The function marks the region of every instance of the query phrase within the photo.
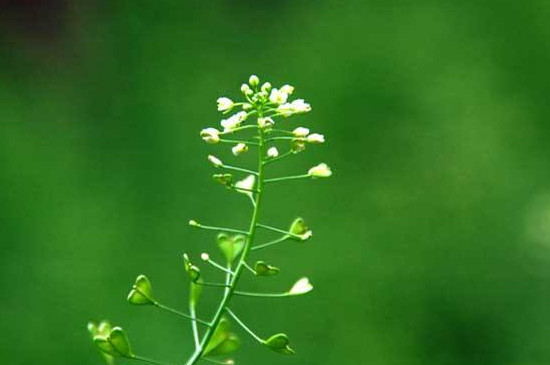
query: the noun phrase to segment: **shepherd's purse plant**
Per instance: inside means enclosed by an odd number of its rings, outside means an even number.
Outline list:
[[[258,76],[252,75],[247,82],[240,87],[244,100],[236,102],[226,97],[220,97],[217,101],[218,110],[225,115],[235,112],[221,123],[222,129],[204,128],[199,135],[206,143],[214,145],[231,145],[232,155],[239,156],[253,150],[257,155],[257,166],[251,169],[230,165],[213,155],[208,155],[208,162],[220,172],[213,175],[215,181],[250,200],[252,212],[248,229],[227,228],[204,224],[194,220],[188,221],[191,227],[218,232],[216,242],[224,261],[220,263],[205,252],[199,257],[203,262],[219,270],[224,278],[219,282],[205,281],[198,264],[187,255],[183,253],[183,264],[190,282],[188,311],[184,312],[162,304],[154,297],[150,280],[144,275],[138,275],[127,297],[128,302],[133,305],[152,306],[189,320],[194,342],[190,348],[195,347],[184,365],[193,365],[203,360],[219,364],[233,365],[232,353],[240,346],[240,340],[231,330],[230,323],[236,323],[259,344],[281,354],[293,354],[287,334],[278,333],[265,337],[256,334],[231,308],[231,303],[239,296],[266,298],[282,298],[309,293],[313,288],[307,277],[300,278],[288,291],[269,293],[244,291],[238,286],[241,276],[250,274],[258,278],[277,275],[280,269],[268,262],[259,260],[252,263],[252,254],[287,241],[308,241],[312,236],[312,232],[301,217],[295,218],[287,229],[270,226],[260,220],[263,196],[270,185],[294,180],[327,178],[333,173],[325,163],[321,163],[300,174],[278,177],[268,177],[270,166],[305,150],[308,145],[325,143],[324,136],[303,127],[289,127],[288,117],[309,112],[312,107],[302,99],[289,100],[295,89],[288,84],[276,89],[268,82],[261,84]],[[106,321],[88,324],[88,329],[95,344],[109,365],[115,364],[116,357],[162,365],[165,364],[139,355],[131,348],[127,333],[120,327],[111,325]],[[215,311],[202,319],[197,316],[200,294],[204,287],[220,290],[220,299]],[[269,231],[279,236],[271,241],[257,243],[257,230]]]

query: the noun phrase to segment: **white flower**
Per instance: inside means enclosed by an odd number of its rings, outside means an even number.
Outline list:
[[[259,89],[263,92],[267,92],[266,93],[270,90],[272,86],[269,82],[265,82],[261,87],[261,89]]]
[[[311,111],[311,106],[302,99],[297,99],[293,101],[292,101],[291,105],[295,113],[303,113]]]
[[[284,84],[280,89],[280,91],[285,93],[289,95],[291,95],[293,93],[294,89],[294,87],[290,85]]]
[[[288,94],[279,90],[275,88],[271,91],[269,98],[269,100],[273,103],[278,104],[278,105],[286,103],[286,102],[288,98]]]
[[[234,104],[232,100],[226,97],[221,97],[217,99],[217,107],[218,111],[225,111],[229,110],[233,108]]]
[[[258,126],[263,129],[264,128],[268,128],[274,125],[274,123],[273,119],[269,117],[264,117],[266,118],[258,118]]]
[[[302,127],[298,127],[292,132],[296,137],[301,138],[306,137],[309,133],[310,132],[308,128]]]
[[[223,164],[221,160],[216,157],[212,155],[209,155],[208,157],[208,161],[214,165],[214,167],[221,167]]]
[[[325,142],[324,135],[316,133],[314,133],[312,134],[307,136],[307,141],[308,143],[317,144],[323,143]]]
[[[330,177],[332,174],[332,172],[327,164],[323,163],[320,163],[320,164],[309,169],[308,174],[310,176],[314,178],[323,177]]]
[[[259,79],[258,76],[254,75],[251,75],[249,78],[249,84],[254,87],[255,85],[256,87],[259,83]]]
[[[230,118],[222,120],[221,123],[222,127],[224,127],[224,131],[229,131],[236,128],[246,119],[247,115],[247,113],[243,111],[241,111],[231,116]]]
[[[232,148],[232,153],[236,156],[238,156],[248,151],[248,147],[246,144],[242,143],[239,143],[233,147]]]
[[[253,92],[251,88],[246,84],[242,84],[240,89],[242,93],[248,96],[252,94],[253,94]]]
[[[208,253],[202,253],[201,256],[200,256],[203,261],[209,261],[210,258]]]
[[[249,175],[248,177],[235,183],[235,189],[239,192],[250,195],[252,195],[252,190],[254,189],[255,181],[255,176],[253,175]]]
[[[219,142],[219,133],[220,133],[217,129],[213,128],[207,128],[202,130],[201,129],[200,135],[202,139],[208,143],[214,144]]]
[[[271,158],[274,158],[279,156],[279,153],[276,147],[272,147],[267,150],[267,156]]]
[[[313,290],[313,286],[312,285],[307,277],[306,277],[299,279],[292,287],[288,293],[288,294],[293,295],[298,295],[305,294]]]

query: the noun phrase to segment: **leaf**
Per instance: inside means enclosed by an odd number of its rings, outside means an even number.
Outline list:
[[[220,233],[217,237],[217,242],[219,248],[226,259],[230,264],[238,257],[244,248],[246,241],[246,236],[240,234],[234,235],[230,235],[226,233]]]
[[[294,354],[295,352],[289,345],[289,340],[287,335],[283,333],[279,333],[272,336],[263,342],[265,345],[274,351],[283,354]]]
[[[274,266],[269,265],[263,261],[257,261],[255,265],[254,269],[257,276],[270,276],[278,274],[280,271],[280,269]]]
[[[136,279],[132,289],[128,295],[127,299],[130,304],[139,305],[151,305],[155,304],[152,294],[152,289],[151,284],[148,278],[144,275],[139,275]]]

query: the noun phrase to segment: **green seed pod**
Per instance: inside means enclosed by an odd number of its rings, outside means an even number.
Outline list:
[[[187,254],[185,253],[183,256],[185,269],[188,274],[191,281],[196,283],[200,276],[200,269],[192,264],[189,259]]]
[[[240,346],[240,340],[235,334],[230,332],[230,323],[224,316],[221,320],[206,348],[204,354],[212,356],[226,355],[235,352]]]
[[[304,241],[308,239],[312,236],[312,232],[307,226],[302,218],[298,217],[292,223],[289,229],[289,232],[295,235],[290,237],[293,238],[291,239]],[[300,236],[298,237],[295,236]]]
[[[99,349],[105,353],[112,356],[119,357],[133,358],[134,356],[132,352],[130,347],[128,338],[126,334],[122,328],[118,327],[114,327],[110,332],[108,336],[98,335],[94,337],[94,342]]]
[[[229,187],[233,186],[233,175],[228,173],[223,173],[225,174],[214,174],[213,177],[214,180],[227,187]]]
[[[263,261],[257,261],[255,265],[254,269],[257,276],[270,276],[278,274],[280,271],[280,269],[276,267],[269,265]]]
[[[283,354],[294,354],[295,352],[289,345],[289,340],[287,335],[283,333],[279,333],[272,336],[264,341],[264,346],[265,345],[274,351]]]
[[[217,243],[219,248],[226,259],[230,264],[237,258],[244,248],[246,241],[246,236],[240,234],[234,235],[229,235],[225,233],[220,233],[217,237]]]
[[[152,289],[151,284],[148,278],[144,275],[139,275],[136,280],[127,298],[128,302],[135,305],[154,305],[155,301],[152,295]]]

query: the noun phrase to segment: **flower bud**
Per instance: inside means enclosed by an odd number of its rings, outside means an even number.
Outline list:
[[[238,144],[233,147],[232,146],[232,151],[233,155],[238,156],[243,154],[247,152],[248,151],[248,147],[246,144],[242,143],[238,143]]]
[[[217,107],[218,111],[227,111],[232,109],[234,105],[233,101],[230,99],[226,97],[221,97],[217,99]]]
[[[294,87],[290,85],[286,84],[280,88],[280,91],[286,93],[286,94],[291,95],[293,93],[294,89]]]
[[[215,167],[221,167],[223,164],[221,160],[216,157],[212,155],[209,155],[208,157],[208,161]]]
[[[309,134],[310,130],[308,128],[302,127],[298,127],[292,132],[296,137],[301,138],[305,137]]]
[[[258,85],[259,84],[259,80],[258,76],[254,75],[251,75],[249,78],[249,84],[254,87]]]
[[[240,89],[243,94],[247,96],[249,96],[253,94],[253,92],[249,85],[246,84],[242,84]]]
[[[270,90],[272,86],[269,82],[265,82],[261,87],[261,91],[266,93]]]
[[[220,139],[219,137],[219,133],[220,133],[217,129],[213,128],[204,128],[206,129],[201,130],[200,135],[203,140],[208,143],[213,144],[218,143]]]
[[[209,261],[210,259],[210,257],[208,253],[202,253],[201,255],[201,259],[204,261]]]
[[[279,153],[276,147],[272,147],[267,150],[267,156],[270,158],[274,158],[279,156]]]
[[[243,109],[244,110],[248,110],[252,108],[253,106],[252,104],[248,103],[243,103],[242,107]]]
[[[323,163],[320,164],[309,169],[308,174],[310,176],[314,178],[324,178],[332,176],[332,172],[327,164]]]
[[[323,143],[325,142],[324,135],[316,133],[314,133],[309,135],[308,135],[306,139],[308,143],[317,144]]]
[[[273,119],[269,117],[264,117],[266,118],[258,118],[258,126],[263,129],[266,129],[271,127],[275,124],[274,123]]]

